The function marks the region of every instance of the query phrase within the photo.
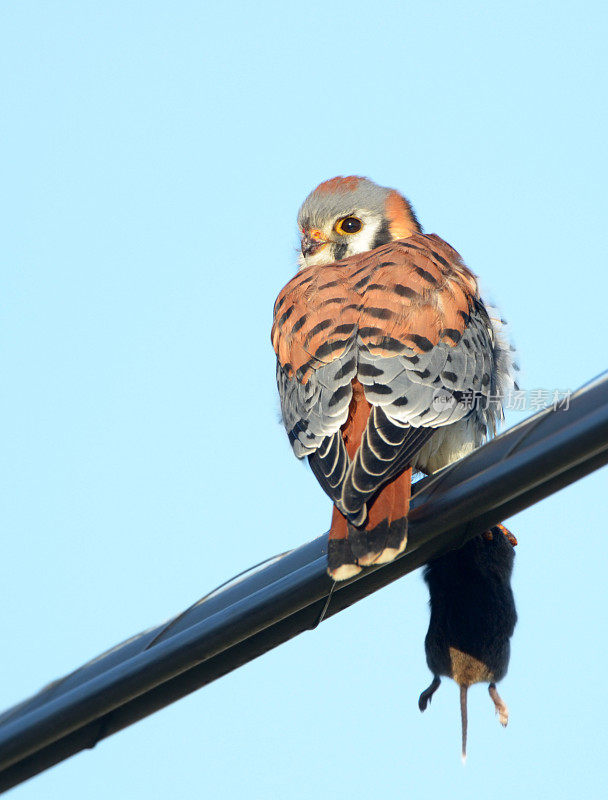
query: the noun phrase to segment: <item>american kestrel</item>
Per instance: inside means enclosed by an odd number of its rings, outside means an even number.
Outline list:
[[[398,192],[361,177],[337,177],[320,184],[305,200],[298,214],[301,243],[300,270],[281,291],[275,303],[272,341],[277,357],[277,379],[283,419],[295,456],[307,457],[315,476],[334,504],[328,548],[328,572],[334,580],[348,579],[364,567],[392,561],[406,546],[412,470],[431,473],[474,449],[494,430],[503,410],[498,400],[506,389],[511,367],[510,349],[500,336],[500,321],[491,319],[479,293],[476,278],[452,247],[434,234],[424,234],[409,201]]]

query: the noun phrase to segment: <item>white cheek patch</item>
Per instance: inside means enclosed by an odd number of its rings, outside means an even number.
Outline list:
[[[361,231],[348,237],[348,255],[353,255],[365,252],[371,250],[377,233],[381,225],[381,220],[376,217],[364,214],[360,214],[363,224]]]

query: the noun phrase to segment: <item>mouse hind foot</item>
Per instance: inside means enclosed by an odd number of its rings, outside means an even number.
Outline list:
[[[425,711],[432,698],[433,695],[440,685],[441,681],[438,676],[434,676],[433,680],[429,687],[421,693],[418,701],[418,705],[421,712]]]
[[[490,683],[488,689],[491,698],[494,704],[497,716],[498,715],[501,726],[506,727],[509,719],[509,713],[507,705],[502,699],[499,694],[495,683]]]

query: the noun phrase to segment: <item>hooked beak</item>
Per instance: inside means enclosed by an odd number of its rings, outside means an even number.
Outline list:
[[[303,231],[301,242],[301,252],[304,257],[311,255],[317,252],[326,245],[328,244],[328,241],[318,229],[312,229]]]

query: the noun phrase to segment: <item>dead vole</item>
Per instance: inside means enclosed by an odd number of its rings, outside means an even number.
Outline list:
[[[462,725],[462,757],[466,759],[467,719],[467,690],[473,683],[489,682],[489,692],[503,727],[508,723],[508,708],[497,693],[496,684],[506,675],[510,653],[510,638],[513,633],[517,618],[513,594],[510,583],[513,565],[515,539],[505,527],[499,524],[486,533],[472,539],[461,548],[431,561],[424,569],[424,578],[429,587],[431,616],[425,643],[427,663],[434,676],[432,683],[419,697],[419,709],[424,711],[440,683],[440,676],[447,676],[459,683]]]

